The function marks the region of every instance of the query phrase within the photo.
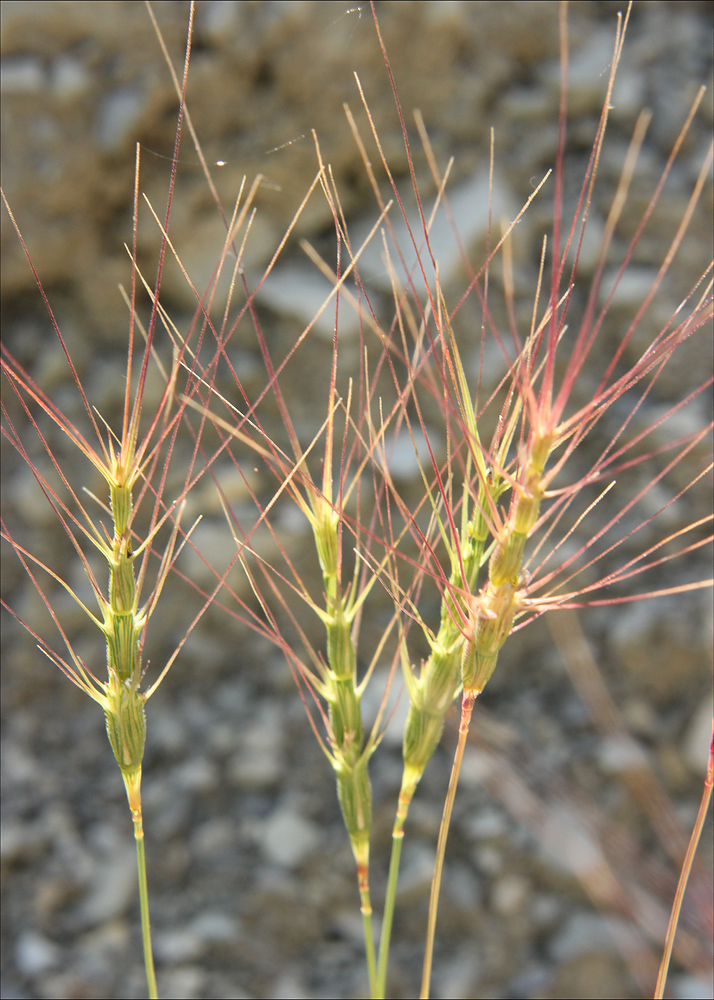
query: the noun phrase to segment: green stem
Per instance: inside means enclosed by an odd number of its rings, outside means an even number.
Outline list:
[[[128,799],[132,815],[137,852],[142,938],[149,996],[149,1000],[158,1000],[158,994],[151,939],[147,878],[140,790],[141,773],[140,769],[132,771],[122,771]]]
[[[372,911],[370,899],[369,890],[364,893],[360,893],[362,905],[361,907],[365,942],[365,950],[368,969],[370,988],[370,994],[373,1000],[378,1000],[384,995],[377,992],[378,988],[377,969],[372,926]]]
[[[402,845],[404,834],[404,825],[411,798],[400,794],[399,805],[392,836],[392,846],[387,889],[385,901],[379,951],[379,964],[376,996],[381,1000],[385,997],[390,944]]]
[[[135,834],[137,850],[142,935],[145,965],[149,995],[150,1000],[157,1000],[158,994],[151,939],[147,882],[144,839],[142,831],[140,836]]]
[[[372,922],[372,909],[369,886],[369,829],[364,832],[350,836],[351,844],[356,863],[365,943],[365,951],[368,969],[370,988],[370,994],[373,1000],[377,1000],[377,975]]]

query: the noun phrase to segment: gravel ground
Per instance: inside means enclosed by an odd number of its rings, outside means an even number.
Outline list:
[[[449,845],[434,973],[434,997],[636,997],[650,995],[681,852],[701,797],[712,710],[710,594],[697,590],[676,598],[604,608],[533,623],[512,637],[475,715]],[[214,607],[200,620],[149,708],[143,791],[153,926],[160,995],[173,998],[358,997],[367,995],[354,869],[330,774],[281,651]],[[2,182],[90,399],[115,428],[121,410],[127,314],[116,285],[128,282],[134,144],[142,143],[142,188],[158,208],[164,204],[177,111],[170,80],[143,3],[2,3]],[[125,796],[98,709],[56,670],[9,614],[2,612],[2,998],[144,997],[133,844]],[[333,171],[354,240],[375,222],[375,206],[341,108],[360,106],[352,70],[360,76],[392,169],[409,205],[409,177],[392,95],[367,5],[199,2],[188,101],[203,146],[225,205],[232,205],[242,176],[266,176],[244,266],[250,284],[261,276],[316,169],[312,128]],[[485,246],[489,129],[496,131],[494,211],[512,217],[554,160],[557,139],[558,39],[556,3],[378,3],[377,8],[403,108],[421,108],[439,166],[454,155],[450,201],[472,260],[481,260]],[[701,82],[710,89],[602,334],[606,352],[648,288],[677,226],[711,136],[711,5],[643,2],[634,6],[590,223],[601,232],[638,112],[651,107],[653,117],[613,254],[631,234]],[[407,828],[393,942],[390,996],[417,995],[434,845],[459,721],[454,714],[415,799]],[[84,411],[7,215],[2,228],[2,339],[62,411],[79,423]],[[261,320],[275,358],[285,354],[326,294],[296,240],[306,237],[332,260],[334,232],[325,199],[312,199],[260,299]],[[601,108],[618,4],[585,2],[570,5],[571,113],[568,171],[580,184]],[[14,537],[91,599],[66,538],[24,463],[3,438],[3,517]],[[171,236],[197,289],[208,283],[225,237],[187,135],[183,136]],[[711,997],[711,819],[684,912],[671,983],[672,997]],[[288,368],[282,387],[298,433],[308,443],[324,419],[331,323],[324,323]],[[373,892],[381,906],[401,759],[402,696],[372,765],[374,795]],[[652,323],[670,314],[711,260],[711,176],[684,245],[653,308]],[[645,427],[683,396],[711,364],[710,333],[699,333],[683,350],[637,416]],[[176,579],[168,583],[148,634],[149,675],[166,660],[199,607],[195,593]],[[519,225],[515,264],[525,324],[531,307],[542,234],[553,211],[548,189]],[[231,542],[208,478],[193,493],[185,520],[204,515],[193,540],[214,566],[227,565]],[[56,633],[16,556],[3,545],[2,584],[5,602],[52,644]],[[635,553],[711,510],[711,474],[623,550]],[[276,507],[276,531],[313,590],[320,579],[308,530],[287,503]],[[77,651],[101,673],[105,654],[69,597],[56,587],[52,602]],[[708,438],[643,501],[652,514],[706,465],[712,442]],[[180,330],[189,324],[195,302],[178,268],[168,267],[161,299]],[[433,234],[448,302],[456,302],[464,284],[451,228]],[[237,338],[234,358],[249,393],[257,394],[266,377],[248,327]],[[708,576],[708,548],[668,565],[647,586],[664,587]],[[188,4],[161,3],[156,10],[177,68],[182,58]],[[708,423],[710,401],[700,398],[658,432],[661,445]],[[357,323],[343,308],[341,379],[359,359]],[[145,212],[139,225],[139,258],[150,276],[159,242],[157,227]],[[75,451],[49,426],[46,433],[75,483],[89,482]],[[376,597],[363,624],[365,663],[390,610]],[[410,443],[392,457],[407,497],[420,486]],[[236,511],[250,518],[250,496],[230,465],[219,465]],[[624,416],[615,406],[582,461],[595,454]],[[387,669],[380,664],[364,701],[374,714]],[[211,583],[198,560],[183,554],[180,568],[204,585]],[[379,256],[361,262],[381,300]],[[586,521],[591,532],[611,516],[607,498]],[[466,339],[478,313],[461,311],[455,332]],[[250,483],[264,501],[272,489],[264,470]],[[498,380],[498,351],[486,356],[487,380]],[[319,649],[320,629],[307,615],[301,623]],[[637,507],[618,529],[624,534],[644,519]],[[430,193],[427,163],[417,155],[419,183]],[[575,392],[582,403],[597,387],[584,379]],[[592,248],[585,245],[581,273],[592,275]],[[237,572],[230,579],[248,602],[251,591]],[[622,488],[636,491],[646,480],[639,470]],[[4,383],[10,418],[22,415]],[[44,453],[22,429],[34,462]],[[494,318],[504,319],[495,278]]]

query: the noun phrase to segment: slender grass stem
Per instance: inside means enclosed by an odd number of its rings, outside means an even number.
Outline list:
[[[145,847],[143,833],[139,836],[135,829],[139,883],[142,936],[144,957],[149,996],[150,1000],[158,1000],[158,992],[154,964],[151,937],[145,855]]]
[[[370,993],[374,1000],[378,1000],[384,995],[378,993],[377,967],[373,936],[371,904],[369,900],[369,890],[363,898],[361,893],[362,905],[362,914],[366,956],[370,986]],[[369,910],[365,909],[369,906]]]
[[[474,690],[465,690],[462,699],[462,708],[459,729],[459,738],[453,764],[439,832],[434,875],[432,880],[420,998],[425,1000],[429,997],[435,935],[440,889],[446,845],[464,751],[466,744],[473,707],[478,691]]]
[[[357,838],[352,838],[353,851],[356,859],[365,945],[365,952],[368,970],[371,997],[375,1000],[382,996],[378,991],[377,965],[374,946],[374,939],[372,923],[372,909],[369,886],[369,840],[367,836],[359,842]]]
[[[379,960],[376,996],[381,1000],[385,997],[389,953],[401,854],[404,835],[404,826],[409,804],[407,800],[402,808],[402,795],[392,835],[392,845],[386,895],[384,909],[379,951]]]
[[[714,729],[713,731],[706,779],[698,812],[680,874],[665,938],[665,943],[654,994],[654,1000],[660,1000],[663,996],[683,899],[706,816],[714,784]]]
[[[146,868],[145,847],[140,789],[141,771],[131,774],[122,773],[132,814],[137,855],[142,937],[144,958],[149,996],[150,1000],[158,1000],[158,992],[154,965],[150,925],[148,890]]]

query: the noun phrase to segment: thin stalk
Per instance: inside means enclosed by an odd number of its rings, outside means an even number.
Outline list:
[[[371,903],[369,905],[369,890],[366,894],[368,910],[364,908],[366,903],[362,902],[363,929],[365,941],[365,947],[370,986],[370,992],[373,1000],[379,1000],[384,994],[378,994],[377,973],[377,967],[373,936]]]
[[[129,802],[132,814],[137,853],[137,858],[140,904],[142,937],[144,958],[149,996],[149,1000],[158,1000],[158,992],[154,964],[151,937],[144,837],[140,790],[141,771],[134,775],[123,774]]]
[[[374,939],[372,923],[372,910],[369,887],[369,837],[362,839],[361,845],[357,843],[357,838],[351,838],[353,849],[357,863],[357,868],[366,956],[370,987],[370,994],[373,1000],[378,1000],[382,995],[378,993],[377,965],[374,944]]]
[[[660,1000],[663,996],[683,899],[708,809],[714,783],[714,731],[713,731],[706,779],[698,812],[681,871],[670,916],[665,939],[665,946],[658,974],[653,1000]]]
[[[439,897],[446,845],[464,751],[468,734],[471,715],[476,696],[479,692],[474,690],[463,691],[461,718],[459,728],[459,738],[453,764],[439,832],[435,868],[431,888],[420,1000],[427,1000],[430,988],[435,932],[438,912]]]
[[[145,855],[145,848],[143,830],[138,834],[135,821],[135,835],[137,851],[142,935],[144,957],[149,996],[150,1000],[157,1000],[158,994],[154,965],[151,937]]]
[[[391,935],[402,846],[404,835],[404,825],[410,801],[405,801],[402,807],[402,798],[400,794],[400,803],[392,835],[392,845],[386,895],[385,900],[379,950],[379,964],[377,982],[377,994],[378,1000],[383,1000],[386,992],[386,982]]]

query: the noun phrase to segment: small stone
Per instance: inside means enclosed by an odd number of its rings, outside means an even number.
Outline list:
[[[190,929],[183,928],[153,935],[154,949],[156,958],[168,964],[195,961],[200,957],[204,950],[204,942]]]
[[[114,918],[126,914],[135,900],[137,884],[136,854],[133,846],[125,850],[116,846],[96,866],[92,879],[91,889],[81,908],[82,921],[89,927],[104,923]]]
[[[315,851],[319,843],[319,836],[315,826],[287,805],[277,809],[265,824],[260,845],[268,861],[289,869],[295,869]]]
[[[604,740],[600,747],[599,753],[600,765],[606,773],[620,773],[647,767],[647,757],[641,746],[634,740],[626,736],[611,735]]]
[[[278,312],[297,317],[305,326],[312,325],[315,332],[325,339],[332,340],[335,320],[334,285],[314,268],[301,264],[296,264],[275,268],[261,284],[256,294],[256,299]],[[360,329],[360,314],[351,306],[349,298],[343,294],[340,301],[339,332],[340,338],[357,336]]]
[[[17,940],[15,950],[15,958],[18,970],[25,976],[33,976],[44,972],[57,965],[62,954],[62,949],[42,935],[32,932],[27,932],[20,935]]]
[[[129,136],[133,135],[144,107],[144,95],[136,88],[116,89],[102,98],[98,117],[97,144],[100,149],[106,152],[121,149]]]
[[[523,912],[528,901],[531,886],[528,879],[518,875],[506,875],[497,881],[492,890],[491,899],[492,908],[498,913],[507,917]]]

